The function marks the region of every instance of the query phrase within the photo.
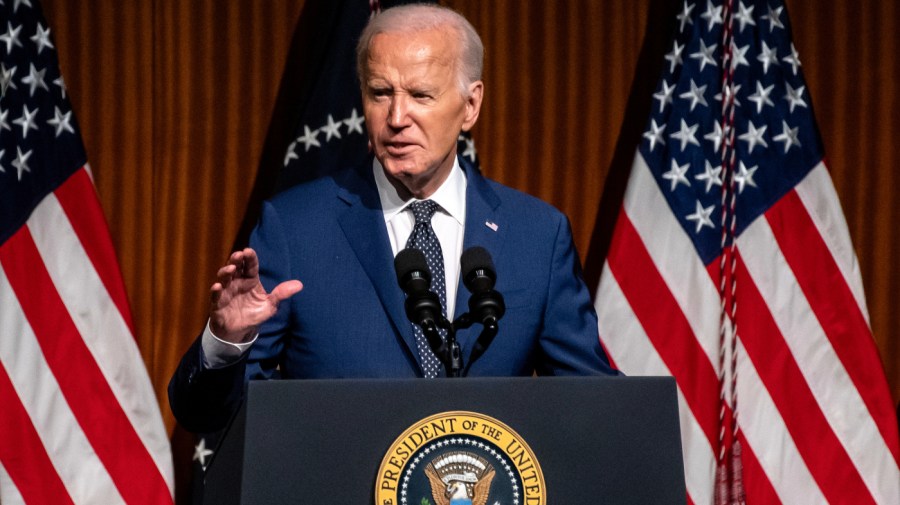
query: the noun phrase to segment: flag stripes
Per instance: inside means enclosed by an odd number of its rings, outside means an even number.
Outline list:
[[[810,305],[810,309],[822,323],[825,334],[840,362],[846,365],[839,371],[842,377],[846,374],[854,387],[853,397],[860,396],[882,436],[888,443],[888,449],[893,448],[891,457],[897,460],[897,449],[900,445],[897,432],[888,421],[896,415],[891,406],[877,400],[890,395],[886,382],[877,380],[881,364],[873,341],[859,342],[855,335],[869,332],[869,327],[864,308],[857,304],[846,279],[831,256],[828,248],[796,193],[792,192],[787,195],[768,212],[766,216],[776,240]],[[824,164],[819,170],[825,171]]]
[[[858,473],[852,470],[852,462],[832,430],[801,370],[801,363],[828,368],[826,363],[816,363],[817,358],[822,358],[811,348],[822,347],[822,342],[801,325],[792,327],[783,333],[776,319],[798,318],[812,324],[810,313],[801,310],[787,311],[781,300],[795,295],[790,292],[791,286],[774,286],[763,294],[756,290],[755,281],[762,285],[789,282],[784,279],[793,275],[781,265],[773,266],[778,260],[765,257],[765,252],[777,256],[778,250],[763,251],[757,246],[752,252],[760,265],[766,265],[765,271],[749,273],[745,267],[742,256],[738,263],[737,275],[742,279],[739,291],[743,313],[751,317],[742,317],[740,339],[757,373],[774,401],[791,437],[828,501],[841,503],[851,496],[857,496],[860,504],[871,502],[871,498]],[[806,350],[791,346],[788,342],[795,338],[807,342]],[[772,314],[766,303],[768,295],[779,306]],[[748,228],[742,238],[753,236],[753,230]],[[813,351],[805,357],[793,353],[797,352]],[[757,228],[762,219],[750,228]],[[748,257],[752,254],[745,250]]]
[[[819,488],[791,436],[773,400],[754,367],[747,357],[746,351],[739,341],[738,354],[738,374],[741,379],[738,384],[738,394],[741,399],[741,430],[739,434],[743,447],[744,484],[749,503],[772,504],[776,503],[797,504],[826,504],[826,499]]]
[[[124,285],[118,266],[115,250],[108,234],[97,234],[95,230],[106,230],[107,226],[102,210],[90,173],[90,168],[86,165],[83,169],[76,172],[63,184],[56,189],[54,193],[65,213],[83,249],[100,278],[108,294],[128,326],[129,333],[134,334],[133,322]]]
[[[16,424],[11,424],[10,439],[14,444],[21,444],[20,451],[0,456],[0,463],[5,462],[18,485],[31,503],[63,503],[73,501],[77,503],[122,503],[121,498],[82,430],[69,428],[79,424],[68,406],[57,381],[51,372],[38,343],[10,286],[4,271],[0,267],[0,301],[6,309],[0,322],[4,328],[17,328],[17,339],[3,339],[0,343],[0,358],[11,387],[3,393],[3,404],[13,409],[9,414],[18,413]],[[30,462],[31,458],[48,459],[48,464],[40,467],[22,467],[21,462]],[[34,494],[52,493],[54,500],[33,500]],[[55,493],[52,483],[61,482],[63,493]],[[8,500],[7,490],[1,487],[3,504]],[[8,458],[23,455],[27,458],[12,460]]]
[[[823,164],[780,203],[746,229],[738,239],[738,297],[741,316],[738,353],[740,426],[748,503],[801,503],[891,503],[900,485],[889,419],[879,425],[878,418],[891,415],[877,399],[878,392],[863,387],[881,368],[870,342],[858,342],[859,331],[868,331],[864,306],[860,306],[845,276],[857,273],[855,262],[833,257],[832,251],[852,251],[819,230],[841,230],[831,211],[810,214],[802,195],[816,192],[808,185],[830,182]],[[715,354],[719,302],[716,287],[718,259],[704,268],[683,228],[666,223],[671,213],[642,156],[637,156],[596,299],[601,337],[614,362],[626,373],[638,375],[675,375],[678,386],[682,428],[687,489],[693,503],[712,503],[718,416],[715,402],[718,398]],[[844,314],[855,311],[852,326],[832,322],[826,315],[837,310]],[[880,440],[878,444],[860,444],[858,440]],[[712,313],[700,306],[716,307]],[[702,268],[705,275],[693,273]]]
[[[73,319],[78,331],[131,425],[152,457],[161,474],[168,463],[167,454],[169,444],[158,410],[155,394],[148,376],[144,373],[134,373],[130,364],[142,362],[142,358],[126,318],[129,314],[119,312],[120,303],[127,305],[123,289],[120,290],[121,301],[114,300],[106,289],[110,285],[122,287],[116,262],[109,262],[112,246],[107,234],[104,242],[89,240],[84,234],[92,234],[91,230],[107,230],[90,178],[84,168],[77,172],[34,210],[31,220],[41,223],[41,227],[30,227],[38,250],[58,292]],[[90,210],[88,205],[73,196],[77,191],[92,195],[97,206]],[[103,251],[91,258],[83,246],[86,240],[91,242],[95,251]],[[59,255],[58,251],[73,251],[77,254]],[[67,195],[67,200],[59,199],[59,194]]]
[[[142,361],[128,324],[107,290],[100,271],[114,269],[116,264],[100,263],[97,269],[88,257],[75,228],[94,234],[106,226],[92,221],[99,214],[75,210],[84,203],[66,199],[71,208],[64,209],[52,193],[37,206],[27,223],[0,247],[0,265],[5,275],[2,298],[21,305],[21,321],[3,323],[4,328],[20,328],[16,339],[10,339],[12,354],[3,357],[13,383],[12,393],[28,389],[30,382],[41,388],[19,397],[34,426],[46,425],[39,432],[41,442],[60,474],[74,473],[71,482],[61,475],[76,503],[172,503],[172,479],[167,440],[151,385],[145,371],[132,365]],[[76,186],[90,180],[82,168],[79,176],[63,184],[66,190],[84,190]],[[112,484],[109,490],[103,487],[104,478]],[[14,347],[30,348],[25,354]],[[35,375],[48,375],[36,382]],[[29,492],[17,485],[22,494]],[[96,468],[89,468],[95,458]],[[72,225],[66,216],[73,215]]]
[[[3,491],[2,498],[3,504],[14,499],[31,503],[45,503],[64,504],[73,503],[55,470],[29,417],[18,397],[4,366],[0,362],[0,401],[4,407],[0,411],[0,420],[5,429],[16,432],[16,437],[0,437],[0,464],[11,469],[10,481],[13,485],[12,489],[8,489],[5,482],[0,481]],[[0,279],[5,286],[6,279]]]

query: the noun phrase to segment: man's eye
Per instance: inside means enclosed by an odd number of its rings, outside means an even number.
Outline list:
[[[385,97],[390,95],[390,90],[381,88],[371,89],[371,94],[376,97]]]

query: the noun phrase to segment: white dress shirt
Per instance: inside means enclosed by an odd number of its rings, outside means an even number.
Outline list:
[[[462,252],[466,209],[465,200],[467,182],[466,177],[459,164],[458,159],[454,159],[454,164],[446,181],[428,198],[441,206],[432,218],[432,226],[440,243],[444,259],[448,319],[453,320],[460,269],[460,257]],[[390,244],[394,256],[404,249],[415,224],[413,213],[408,207],[415,199],[403,201],[389,181],[380,162],[375,158],[373,162],[374,177],[382,208]],[[236,344],[221,340],[212,333],[208,322],[201,341],[204,359],[204,365],[208,368],[220,368],[234,363],[247,352],[258,336],[258,333],[248,342]]]

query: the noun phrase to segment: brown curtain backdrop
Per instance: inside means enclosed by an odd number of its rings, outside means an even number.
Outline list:
[[[118,0],[43,0],[44,5],[124,275],[136,320],[137,338],[170,428],[174,425],[164,390],[180,356],[204,324],[208,287],[218,267],[228,255],[249,202],[255,176],[262,158],[280,160],[281,153],[264,152],[267,140],[285,119],[276,107],[289,53],[304,0],[215,0],[122,2]],[[571,218],[582,259],[589,255],[588,277],[596,280],[596,259],[602,259],[634,150],[647,117],[673,17],[682,0],[558,0],[551,2],[511,0],[455,0],[443,2],[464,13],[482,33],[486,47],[486,100],[474,137],[487,175],[553,203]],[[826,148],[827,158],[859,258],[874,332],[895,399],[900,399],[900,309],[893,293],[900,282],[899,199],[893,196],[899,155],[893,144],[900,118],[900,31],[897,1],[837,0],[830,2],[788,0],[794,35]]]

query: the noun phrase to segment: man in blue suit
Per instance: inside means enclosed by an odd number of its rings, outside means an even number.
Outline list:
[[[373,18],[360,37],[358,63],[367,131],[374,156],[371,162],[285,191],[266,203],[248,248],[232,254],[212,287],[209,326],[186,353],[169,386],[170,404],[178,420],[190,431],[220,430],[239,404],[245,380],[276,378],[417,377],[443,375],[421,336],[406,317],[403,292],[396,279],[392,259],[409,244],[422,244],[444,282],[434,282],[447,315],[466,313],[468,296],[460,288],[460,253],[476,245],[490,252],[497,270],[496,288],[505,298],[506,311],[498,333],[482,358],[472,364],[469,376],[501,376],[614,374],[599,343],[596,318],[565,216],[544,202],[489,180],[457,159],[457,136],[475,125],[483,98],[481,40],[468,21],[452,10],[432,5],[394,7]],[[481,328],[477,326],[456,333],[464,361],[468,362]],[[421,208],[431,208],[426,218],[418,217]]]

